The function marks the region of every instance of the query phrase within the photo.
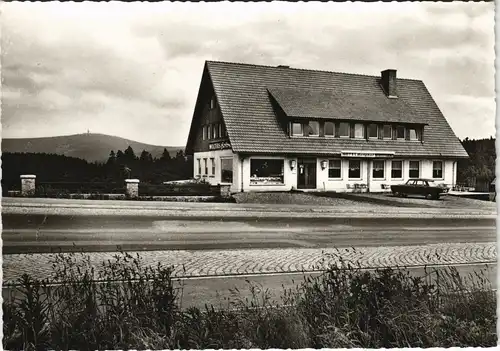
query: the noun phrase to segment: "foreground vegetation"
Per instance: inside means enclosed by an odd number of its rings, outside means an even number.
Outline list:
[[[3,346],[7,349],[155,349],[180,348],[184,349],[283,348],[333,348],[452,347],[483,347],[496,345],[496,296],[482,275],[468,281],[452,270],[430,279],[432,273],[422,278],[412,277],[403,270],[383,269],[367,272],[341,261],[339,265],[333,265],[321,276],[304,280],[296,289],[284,291],[280,303],[271,301],[267,292],[254,285],[249,285],[251,298],[243,298],[224,308],[182,309],[182,290],[172,281],[172,267],[145,267],[139,257],[122,254],[96,268],[91,267],[89,261],[78,260],[76,254],[54,256],[54,276],[48,281],[40,281],[24,275],[14,297],[3,302]],[[54,282],[60,282],[56,287],[48,285]]]

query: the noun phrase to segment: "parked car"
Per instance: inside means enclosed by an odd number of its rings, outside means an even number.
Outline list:
[[[417,178],[419,179],[412,179],[408,180],[405,184],[397,185],[392,185],[391,188],[392,193],[397,196],[401,196],[405,197],[409,195],[421,195],[428,199],[439,199],[440,196],[448,192],[448,188],[444,186],[439,185],[435,185],[433,180],[427,179]]]

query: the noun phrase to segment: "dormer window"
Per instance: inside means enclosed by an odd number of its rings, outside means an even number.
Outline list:
[[[376,124],[370,124],[368,127],[368,134],[369,138],[378,138],[378,125]]]
[[[341,122],[339,125],[339,136],[342,137],[349,137],[350,135],[350,124],[346,122]]]
[[[293,122],[291,128],[291,135],[294,136],[303,136],[303,127],[301,123],[299,123]]]
[[[364,125],[360,123],[356,123],[354,127],[354,137],[357,138],[364,138],[365,136],[365,129]]]
[[[384,125],[383,128],[383,139],[392,139],[392,129],[391,125]]]
[[[335,124],[332,122],[325,122],[324,125],[324,135],[328,137],[333,137],[335,134]]]
[[[315,121],[309,121],[308,125],[307,126],[307,134],[305,135],[312,136],[319,136],[319,122]]]
[[[396,131],[396,135],[397,139],[405,140],[405,127],[403,126],[397,126]]]
[[[409,131],[409,139],[412,140],[419,140],[419,134],[417,130],[418,129],[412,128],[410,128]]]

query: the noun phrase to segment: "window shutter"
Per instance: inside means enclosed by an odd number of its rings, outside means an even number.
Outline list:
[[[421,142],[424,142],[424,132],[425,126],[422,126],[420,133],[420,136]]]
[[[340,130],[340,123],[337,123],[336,121],[335,126],[335,137],[339,137],[340,133],[339,134]]]
[[[349,124],[350,128],[350,138],[354,138],[355,136],[355,125],[352,123]]]

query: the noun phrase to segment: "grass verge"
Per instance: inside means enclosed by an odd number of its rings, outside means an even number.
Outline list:
[[[149,267],[144,265],[140,257],[119,252],[114,259],[94,268],[89,261],[77,259],[77,254],[54,256],[52,279],[40,280],[26,275],[21,278],[14,297],[3,302],[3,346],[7,349],[160,349],[325,348],[464,347],[486,347],[496,345],[496,295],[483,275],[479,274],[474,279],[461,277],[456,270],[430,272],[426,277],[412,277],[404,270],[386,268],[368,272],[350,263],[339,260],[318,277],[306,278],[294,289],[283,290],[281,303],[272,302],[268,291],[249,282],[250,297],[232,300],[224,309],[212,307],[182,309],[182,289],[175,289],[172,280],[172,267]]]

